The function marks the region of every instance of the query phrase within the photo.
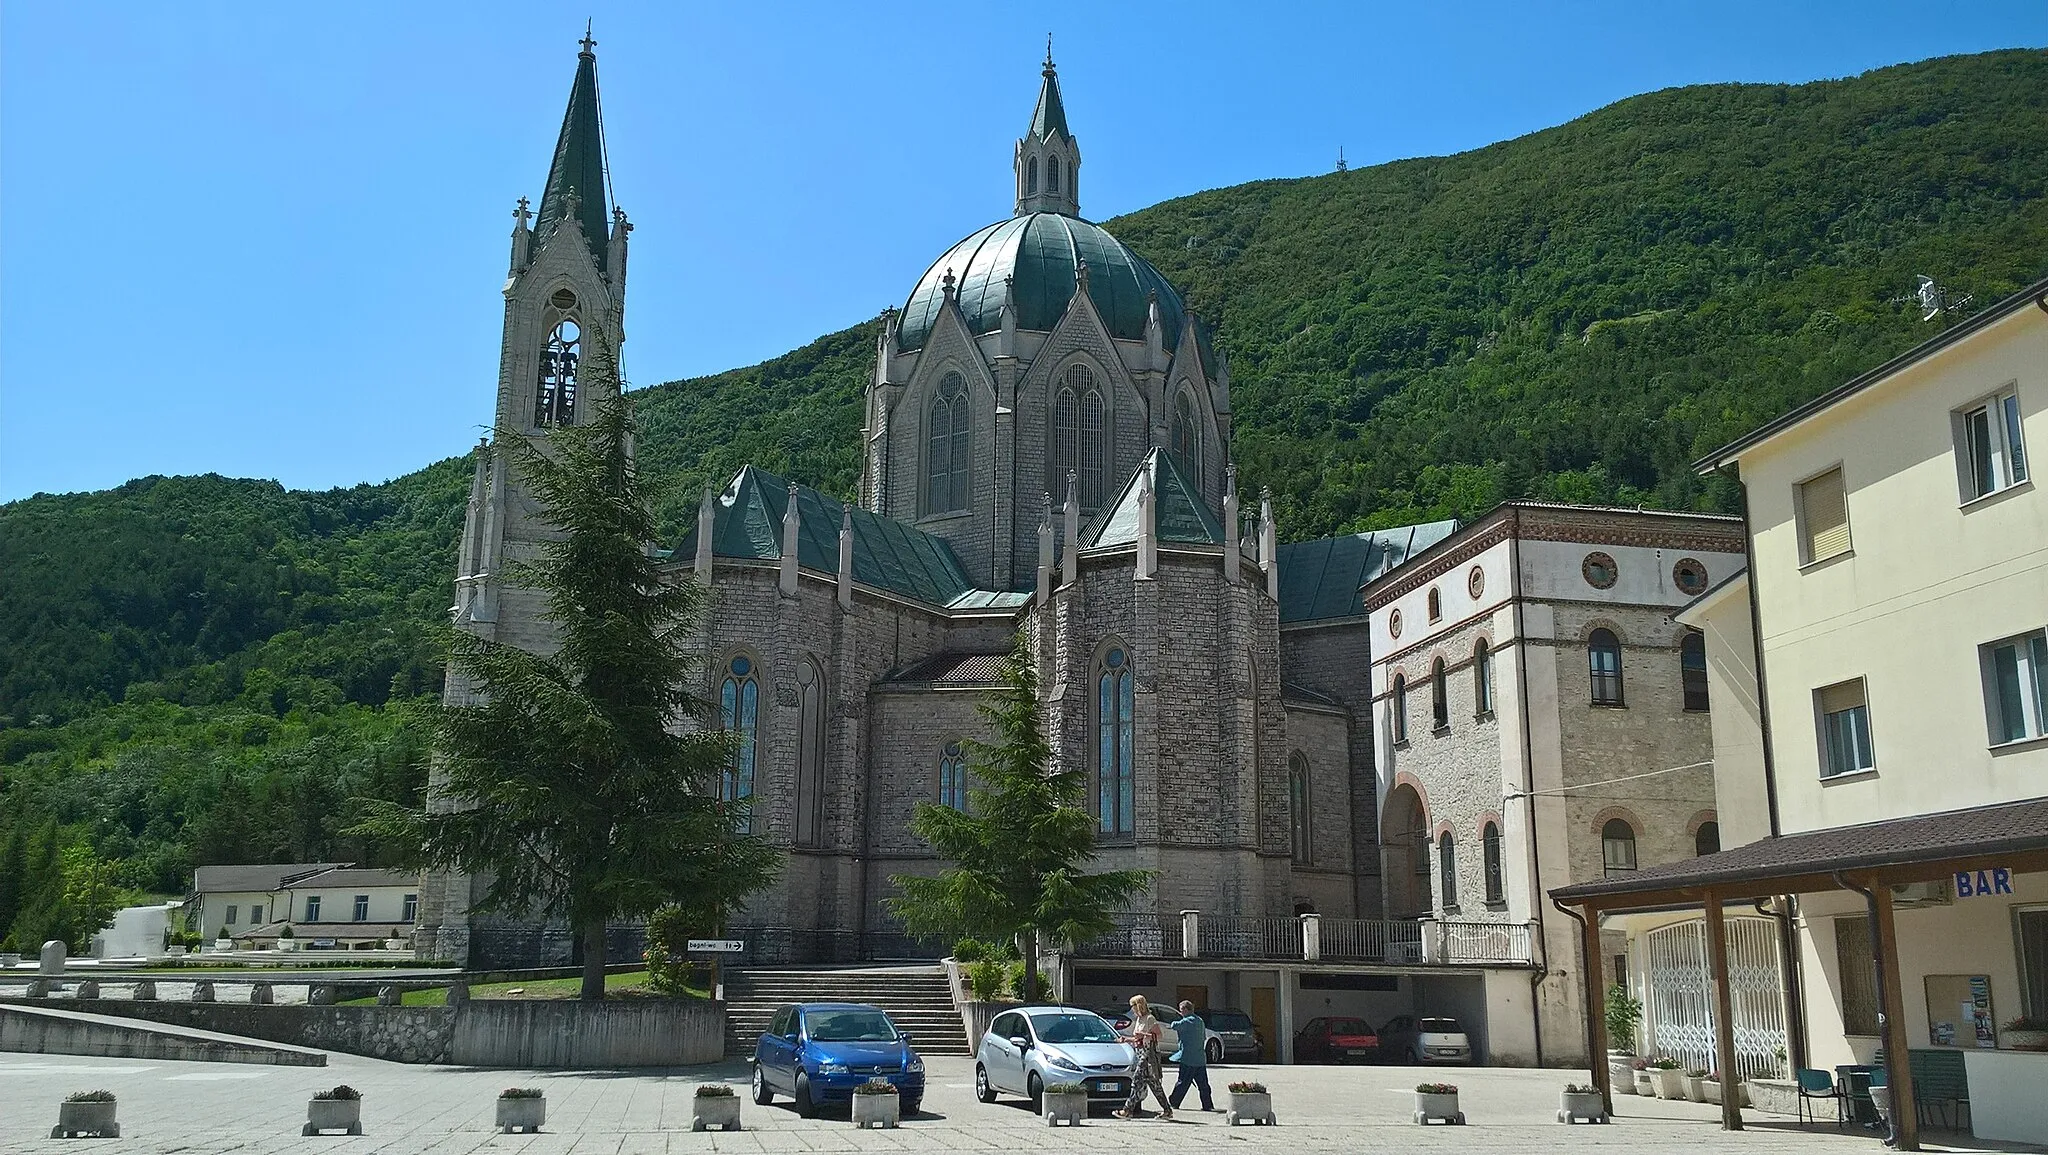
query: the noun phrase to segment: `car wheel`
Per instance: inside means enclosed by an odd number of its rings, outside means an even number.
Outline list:
[[[911,1099],[900,1101],[900,1113],[903,1118],[913,1117],[920,1113],[921,1105],[921,1099]]]
[[[757,1063],[752,1076],[752,1093],[753,1101],[758,1105],[767,1105],[773,1102],[773,1092],[766,1079],[764,1069]]]
[[[794,1095],[795,1107],[799,1116],[807,1119],[816,1116],[816,1105],[812,1098],[809,1079],[800,1073],[795,1082]]]
[[[1028,1095],[1034,1114],[1043,1114],[1043,1087],[1039,1076],[1035,1072],[1029,1076],[1027,1085]]]
[[[997,1093],[990,1081],[985,1065],[978,1063],[975,1070],[974,1087],[977,1100],[983,1103],[992,1103],[996,1101]]]
[[[1205,1048],[1209,1063],[1220,1063],[1223,1057],[1223,1048],[1220,1040],[1211,1039]]]

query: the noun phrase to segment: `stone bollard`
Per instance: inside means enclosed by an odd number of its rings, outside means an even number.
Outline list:
[[[97,999],[101,998],[100,983],[95,980],[85,980],[78,984],[75,994],[76,999]]]
[[[194,983],[190,1001],[196,1003],[211,1003],[215,1001],[215,988],[212,980],[201,980]]]
[[[447,1006],[454,1007],[466,1005],[470,999],[470,990],[468,982],[454,982],[447,988],[445,1001]]]
[[[336,997],[335,987],[331,984],[316,984],[309,987],[308,998],[308,1005],[321,1006],[327,1006],[334,1005]]]
[[[65,943],[59,940],[49,940],[42,944],[38,974],[45,977],[59,977],[64,974],[68,950]]]
[[[156,984],[150,980],[142,980],[135,983],[132,997],[133,1001],[154,1001],[157,997]]]
[[[51,985],[47,979],[38,978],[27,984],[26,997],[32,999],[41,999],[49,996]]]
[[[273,995],[272,984],[265,982],[258,982],[251,985],[249,1002],[253,1005],[269,1005],[273,1003]]]
[[[376,1006],[397,1006],[402,1005],[402,993],[396,986],[387,984],[379,987],[376,997]]]

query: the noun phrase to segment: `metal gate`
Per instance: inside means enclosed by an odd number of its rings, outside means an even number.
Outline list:
[[[1721,1070],[1715,1058],[1712,976],[1706,947],[1704,919],[1658,928],[1644,935],[1646,984],[1644,1015],[1645,1053],[1672,1057],[1688,1068]],[[1746,916],[1726,918],[1728,962],[1737,1074],[1741,1076],[1774,1076],[1780,1072],[1779,1050],[1787,1044],[1776,927],[1771,918]]]

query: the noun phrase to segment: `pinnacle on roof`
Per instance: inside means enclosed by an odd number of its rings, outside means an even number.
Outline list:
[[[542,243],[570,216],[578,221],[598,268],[605,269],[610,208],[594,49],[588,28],[580,44],[577,70],[551,166],[535,229],[535,241]]]
[[[1042,140],[1055,133],[1062,137],[1070,136],[1052,56],[1049,35],[1046,56],[1042,70],[1042,84],[1028,132],[1033,139]]]

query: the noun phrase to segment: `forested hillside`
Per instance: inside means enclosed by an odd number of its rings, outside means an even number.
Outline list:
[[[1288,538],[1477,512],[1510,495],[1729,509],[1730,487],[1697,479],[1686,466],[1701,453],[1933,333],[1906,299],[1919,272],[1982,304],[2048,271],[2048,53],[2029,50],[1932,61],[1822,84],[1691,87],[1635,97],[1559,127],[1461,155],[1201,192],[1106,223],[1181,286],[1231,361],[1237,458],[1247,487],[1272,486]],[[338,835],[349,793],[402,797],[420,788],[420,751],[397,706],[439,686],[434,630],[445,619],[469,466],[454,459],[386,484],[315,494],[220,478],[147,478],[104,493],[34,498],[0,507],[0,926],[27,942],[75,917],[95,876],[133,888],[176,890],[193,862],[378,855]],[[702,487],[748,461],[845,493],[858,471],[857,425],[877,327],[869,321],[759,366],[642,390],[641,463],[664,486],[663,525],[680,537]]]

